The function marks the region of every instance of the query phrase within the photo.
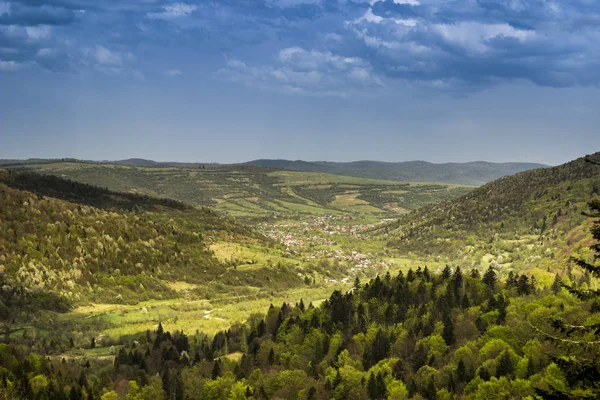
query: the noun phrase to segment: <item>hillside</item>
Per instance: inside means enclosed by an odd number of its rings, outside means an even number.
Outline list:
[[[173,199],[200,206],[206,206],[248,219],[289,218],[295,219],[310,216],[331,214],[335,215],[354,214],[388,217],[408,212],[424,205],[454,198],[471,191],[472,187],[433,183],[406,183],[349,177],[327,174],[276,170],[251,165],[205,168],[171,167],[145,167],[115,164],[76,162],[41,163],[20,164],[17,168],[37,171],[123,192],[131,192],[156,197]]]
[[[159,162],[146,159],[133,158],[124,160],[103,162],[68,159],[53,160],[47,159],[12,160],[0,160],[0,165],[12,166],[38,164],[51,164],[64,162],[102,165],[111,164],[151,168],[188,168],[192,169],[203,168],[232,168],[236,166],[249,165],[259,166],[274,169],[331,174],[361,178],[402,182],[428,182],[475,186],[482,185],[502,177],[533,169],[549,167],[543,164],[519,162],[505,163],[494,163],[482,161],[461,163],[447,163],[437,164],[424,161],[390,162],[371,161],[335,162],[317,161],[313,162],[298,160],[294,161],[281,159],[261,159],[239,164],[231,165],[212,163],[186,162]]]
[[[208,246],[211,241],[224,237],[232,237],[239,241],[266,241],[262,236],[229,218],[218,215],[207,209],[199,209],[171,200],[119,193],[54,177],[0,170],[0,241],[2,272],[7,282],[31,290],[51,292],[74,304],[89,301],[120,302],[136,302],[144,299],[173,297],[178,294],[168,286],[167,281],[182,281],[198,284],[217,278],[227,270],[227,266],[214,258]]]
[[[213,163],[184,162],[160,162],[152,160],[143,159],[137,158],[129,158],[131,159],[119,160],[111,163],[131,166],[146,167],[175,167],[198,168],[208,168],[217,167],[221,164]],[[105,162],[110,163],[112,162]]]
[[[572,374],[563,373],[561,356],[598,357],[595,348],[565,348],[544,340],[543,332],[553,332],[548,323],[549,317],[570,321],[592,320],[599,304],[579,300],[557,285],[535,286],[526,275],[518,276],[514,282],[500,283],[490,268],[482,277],[477,271],[445,270],[440,276],[420,268],[393,276],[388,274],[365,283],[357,282],[348,293],[336,291],[318,306],[302,301],[273,306],[243,323],[209,336],[202,332],[187,334],[180,331],[177,323],[159,324],[152,330],[122,336],[107,356],[52,356],[62,348],[88,355],[95,354],[96,338],[70,333],[61,340],[39,342],[24,334],[12,346],[0,345],[0,364],[6,384],[0,384],[0,395],[7,399],[66,398],[112,400],[122,398],[138,400],[167,399],[296,399],[309,400],[326,399],[389,400],[420,399],[470,399],[477,400],[539,398],[540,391],[555,396],[546,398],[565,398],[569,389],[584,385],[595,386],[594,376],[578,371]],[[573,398],[593,398],[592,393],[578,390]]]
[[[94,303],[135,303],[146,300],[185,297],[202,299],[249,295],[258,296],[305,286],[305,276],[318,276],[322,269],[317,265],[306,265],[299,269],[299,263],[274,241],[231,218],[205,208],[197,208],[173,200],[116,192],[47,175],[0,170],[0,273],[5,283],[42,294],[52,293],[71,305]],[[239,260],[234,254],[245,254],[252,261]]]
[[[364,161],[348,162],[329,162],[319,161],[315,162],[264,159],[251,161],[246,164],[300,171],[318,172],[357,177],[407,182],[439,182],[452,184],[475,185],[481,185],[492,181],[504,176],[511,175],[528,170],[547,167],[546,165],[531,163],[493,163],[481,161],[477,162],[436,164],[423,161],[393,162]]]
[[[551,260],[557,258],[564,263],[572,251],[579,251],[589,237],[585,218],[582,214],[591,198],[600,194],[600,167],[587,162],[581,158],[560,166],[529,171],[502,178],[479,188],[457,199],[422,208],[378,230],[389,241],[388,246],[404,252],[442,256],[458,262],[466,262],[473,266],[487,266],[491,261],[504,270],[530,268],[536,265],[546,265]],[[592,158],[598,158],[600,153],[596,153]]]

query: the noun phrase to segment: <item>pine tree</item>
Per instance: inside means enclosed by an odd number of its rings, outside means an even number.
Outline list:
[[[457,374],[457,381],[460,383],[465,382],[467,377],[466,376],[466,368],[463,359],[460,359],[457,365],[456,376]]]
[[[271,348],[268,357],[268,361],[269,365],[273,365],[275,361],[275,353],[273,348]]]
[[[211,374],[211,378],[214,380],[218,378],[221,374],[221,369],[218,360],[215,360]]]
[[[510,271],[508,275],[506,283],[508,288],[515,287],[517,284],[517,279],[514,272],[512,271]]]
[[[450,268],[447,264],[441,274],[441,275],[444,280],[446,280],[450,278],[452,273]]]
[[[437,397],[437,393],[435,385],[434,377],[432,375],[426,388],[424,393],[423,393],[426,399],[431,400],[435,400]]]
[[[368,380],[367,387],[367,391],[371,400],[375,400],[378,399],[378,391],[376,379],[373,373],[371,373]]]
[[[482,280],[484,284],[486,284],[489,288],[493,289],[497,281],[497,275],[495,271],[491,265],[488,269],[483,276]]]
[[[558,273],[555,276],[552,286],[552,290],[555,294],[559,293],[562,287],[562,279]]]
[[[531,292],[531,286],[529,282],[529,278],[524,274],[519,277],[517,284],[517,293],[520,295],[529,295]]]
[[[416,372],[423,366],[426,364],[427,360],[427,350],[424,345],[420,344],[416,348],[413,354],[413,358],[412,363],[413,371]]]
[[[448,312],[444,314],[443,321],[443,325],[442,336],[447,345],[449,346],[453,345],[455,340],[454,327],[451,316],[449,312]]]
[[[598,356],[594,356],[595,352],[589,352],[590,357],[576,356],[555,358],[554,362],[559,366],[567,378],[571,392],[564,392],[552,387],[550,392],[537,389],[544,396],[549,396],[569,398],[574,392],[583,393],[589,398],[600,398],[600,390],[598,383],[600,379],[599,361]],[[552,326],[560,335],[549,334],[536,327],[532,327],[546,339],[562,347],[584,349],[590,346],[596,346],[600,344],[600,325],[596,324],[590,325],[571,325],[558,318],[554,318],[550,320]],[[594,242],[590,247],[595,252],[593,263],[580,257],[571,257],[575,264],[595,277],[600,279],[600,199],[596,199],[589,202],[590,212],[588,216],[595,219],[591,231]],[[600,300],[600,290],[583,290],[570,285],[563,285],[570,292],[583,300]],[[585,338],[591,335],[593,339]]]
[[[427,266],[425,266],[423,272],[423,279],[427,282],[429,282],[431,279],[431,275],[429,270]]]
[[[533,361],[530,357],[528,360],[528,362],[526,372],[526,378],[528,378],[534,374],[535,372]]]
[[[505,350],[502,354],[498,362],[496,373],[498,377],[510,375],[514,374],[514,365],[511,357],[510,356],[509,352]]]

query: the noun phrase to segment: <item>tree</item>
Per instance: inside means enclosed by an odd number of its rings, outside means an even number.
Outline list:
[[[221,374],[221,369],[218,360],[215,360],[214,363],[211,375],[211,378],[214,380],[218,378]]]
[[[463,359],[461,358],[458,363],[456,371],[457,381],[460,383],[465,382],[467,377],[466,376],[466,368]]]
[[[558,273],[555,276],[552,286],[552,290],[555,294],[560,292],[560,291],[562,287],[562,279]]]
[[[496,374],[499,377],[508,375],[512,375],[514,372],[514,365],[511,357],[508,351],[506,349],[502,354],[498,362]]]
[[[447,345],[449,346],[453,345],[455,340],[454,327],[450,313],[449,312],[445,314],[444,313],[443,322],[443,327],[442,336]]]
[[[588,354],[588,356],[578,355],[572,355],[568,357],[558,357],[553,360],[566,376],[570,387],[568,392],[556,387],[546,390],[537,389],[543,396],[556,398],[560,397],[569,398],[574,393],[587,398],[600,398],[600,388],[597,384],[600,380],[600,370],[598,366],[600,362],[600,357],[597,352],[584,352],[580,354]],[[538,327],[532,326],[536,331],[546,339],[568,349],[575,349],[584,350],[588,348],[600,346],[600,324],[582,325],[572,325],[559,318],[550,318],[551,327],[560,335],[546,333]],[[595,242],[590,247],[594,253],[593,261],[575,256],[571,258],[575,264],[595,277],[600,279],[600,199],[596,198],[588,203],[591,212],[585,214],[595,220],[590,231]],[[600,299],[600,291],[596,290],[576,288],[572,285],[563,285],[570,292],[582,300],[592,300],[596,301]]]
[[[271,348],[269,353],[268,356],[268,361],[269,365],[273,365],[275,361],[275,353],[273,348]]]
[[[368,380],[367,387],[369,398],[372,400],[378,399],[378,393],[376,379],[373,373],[371,373]]]
[[[111,391],[107,392],[101,396],[101,400],[119,400],[119,398],[116,392],[114,391]]]
[[[449,279],[451,276],[451,272],[452,274],[450,267],[447,265],[446,265],[442,272],[441,277],[445,280]]]
[[[497,281],[497,275],[495,271],[491,265],[490,265],[486,272],[484,274],[482,280],[484,284],[485,284],[492,289],[493,289]]]
[[[517,293],[520,295],[529,295],[531,292],[531,286],[529,282],[529,278],[524,274],[519,277],[517,284]]]

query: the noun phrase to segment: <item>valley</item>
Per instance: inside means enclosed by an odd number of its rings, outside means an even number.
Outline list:
[[[161,330],[211,343],[219,363],[241,363],[249,350],[245,344],[217,346],[213,341],[222,334],[245,335],[263,319],[265,310],[292,318],[299,306],[314,310],[327,310],[337,293],[361,292],[360,298],[370,298],[383,278],[393,294],[396,280],[415,279],[434,282],[452,271],[470,271],[470,301],[484,301],[474,290],[480,276],[492,270],[497,280],[525,279],[527,293],[547,293],[558,277],[597,290],[596,280],[573,269],[568,257],[575,255],[588,259],[592,221],[583,214],[591,197],[598,196],[600,174],[582,158],[561,166],[524,172],[478,187],[429,183],[404,183],[245,166],[194,170],[187,167],[148,167],[79,163],[31,163],[0,171],[1,204],[0,275],[6,286],[2,299],[4,340],[49,356],[51,360],[105,365]],[[212,360],[200,343],[195,342],[202,365]],[[371,309],[372,323],[393,317]],[[518,293],[506,286],[506,296]],[[501,296],[497,286],[489,296]],[[279,336],[273,336],[273,346],[279,346]],[[416,390],[425,390],[426,383],[420,382]]]

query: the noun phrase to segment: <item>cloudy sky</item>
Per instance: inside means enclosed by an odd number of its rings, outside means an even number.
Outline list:
[[[366,159],[393,161],[422,159],[436,162],[484,160],[495,161],[530,161],[557,164],[600,149],[600,0],[217,0],[174,2],[153,0],[0,0],[0,158],[69,157],[88,159],[117,159],[137,157],[165,160],[233,162],[261,158],[279,158],[340,161]]]

